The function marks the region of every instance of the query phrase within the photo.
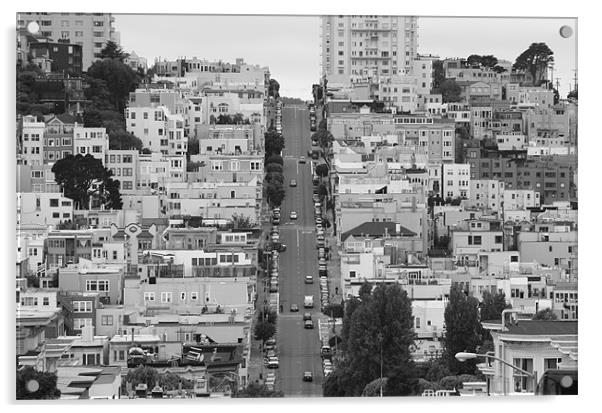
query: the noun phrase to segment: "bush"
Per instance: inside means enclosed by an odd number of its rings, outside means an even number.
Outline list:
[[[418,391],[421,395],[425,390],[432,390],[436,391],[441,389],[438,383],[429,381],[419,377],[418,382]]]

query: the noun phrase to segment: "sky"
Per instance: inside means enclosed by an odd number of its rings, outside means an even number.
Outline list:
[[[266,16],[174,15],[167,14],[155,15],[115,14],[115,29],[120,32],[122,47],[148,59],[149,66],[158,58],[197,57],[234,62],[237,57],[243,57],[247,63],[269,66],[272,78],[279,80],[281,95],[309,99],[311,95],[311,85],[318,81],[320,73],[320,19],[316,16]],[[560,96],[566,96],[576,68],[576,19],[545,18],[419,17],[418,53],[423,54],[433,54],[442,57],[467,57],[471,54],[491,54],[511,62],[534,42],[545,42],[554,52],[555,62],[554,77],[560,79]],[[573,35],[567,39],[560,37],[559,30],[564,24],[573,28]]]

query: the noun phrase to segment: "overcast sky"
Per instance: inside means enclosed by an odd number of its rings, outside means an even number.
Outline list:
[[[234,62],[235,58],[242,57],[249,63],[269,66],[272,77],[278,80],[281,86],[280,95],[310,99],[311,84],[318,80],[320,73],[320,19],[316,16],[230,16],[208,15],[153,15],[115,14],[115,28],[120,32],[122,47],[127,51],[134,51],[139,55],[147,58],[150,66],[156,58],[174,59],[180,56],[204,58]],[[499,58],[514,62],[515,58],[533,42],[545,42],[554,52],[555,62],[555,77],[560,77],[560,93],[565,97],[576,68],[576,19],[551,18],[546,19],[498,18],[420,17],[419,22],[419,54],[436,54],[442,57],[466,57],[471,54],[492,54]],[[559,28],[564,25],[571,25],[575,34],[566,40],[559,35]]]

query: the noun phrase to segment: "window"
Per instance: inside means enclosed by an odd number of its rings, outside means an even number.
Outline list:
[[[86,326],[92,326],[92,319],[90,318],[76,318],[74,319],[73,320],[73,328],[76,330],[81,330]]]
[[[191,292],[190,295],[190,299],[193,300],[198,300],[198,292]]]
[[[185,301],[186,299],[186,292],[181,292],[180,295],[180,299],[181,301]]]
[[[420,329],[421,327],[421,321],[419,317],[415,317],[415,327],[416,329]]]
[[[101,318],[101,325],[106,326],[112,326],[113,324],[113,315],[102,315]]]
[[[155,300],[155,292],[144,292],[144,301],[154,302]]]
[[[50,304],[50,302],[49,297],[43,297],[43,304],[41,305],[45,306],[49,306]]]
[[[100,31],[94,31],[93,34],[94,37],[102,37],[104,36],[104,32]]]
[[[498,243],[499,244],[503,242],[503,238],[500,234],[500,236],[495,236],[495,243]]]
[[[73,301],[73,312],[76,313],[91,313],[92,311],[92,302],[90,301]]]
[[[161,303],[171,303],[172,301],[172,293],[170,292],[161,292]]]
[[[86,291],[103,291],[107,292],[110,290],[109,287],[109,281],[107,280],[86,280]]]

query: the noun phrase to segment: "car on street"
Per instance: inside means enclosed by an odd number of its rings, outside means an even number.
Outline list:
[[[303,314],[303,319],[304,321],[311,320],[312,317],[310,313],[308,312],[307,312]]]
[[[303,373],[303,381],[305,381],[309,382],[313,381],[313,376],[312,372],[308,371],[307,371]]]
[[[305,284],[313,284],[313,277],[310,275],[306,275],[304,281],[305,279]]]
[[[298,312],[299,310],[299,308],[297,304],[291,304],[290,309],[291,312]]]
[[[272,357],[268,359],[267,364],[267,368],[273,369],[274,368],[279,368],[279,361],[277,357]]]
[[[290,182],[290,187],[296,187],[297,185],[297,181],[294,179],[293,178]]]
[[[276,225],[277,225],[281,222],[280,221],[279,217],[275,217],[272,219],[272,223]]]
[[[332,353],[331,350],[330,346],[322,346],[321,349],[321,356],[324,358],[330,358]]]
[[[293,210],[290,214],[290,219],[297,219],[297,217],[298,217],[296,212],[294,211]]]
[[[278,287],[276,285],[270,284],[269,292],[271,293],[275,293],[278,292]]]
[[[304,164],[306,163],[306,158],[303,156],[302,155],[299,159],[299,163]]]
[[[282,252],[286,251],[287,245],[279,242],[276,243],[274,243],[274,247],[275,251]]]
[[[313,329],[314,327],[313,322],[310,318],[310,320],[306,320],[304,323],[304,328],[307,329]]]

